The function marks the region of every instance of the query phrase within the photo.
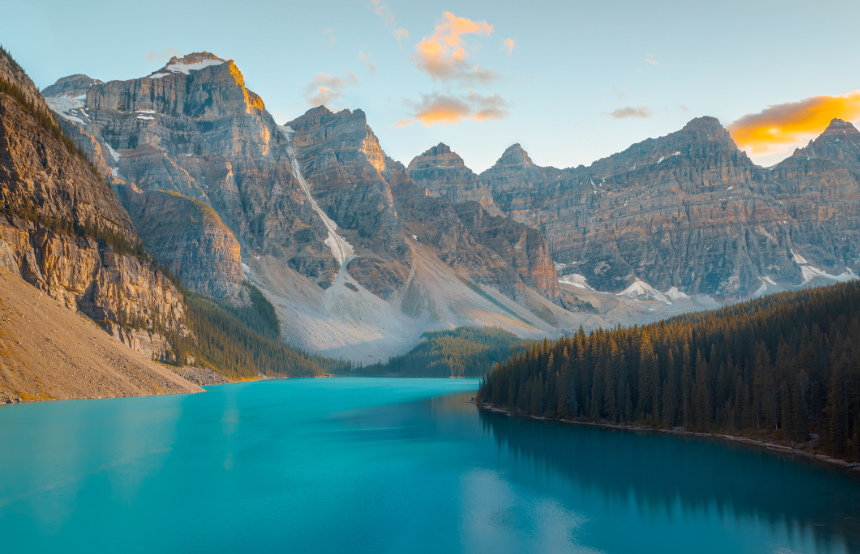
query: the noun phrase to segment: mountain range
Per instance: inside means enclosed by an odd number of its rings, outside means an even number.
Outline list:
[[[161,70],[135,80],[103,82],[84,75],[67,76],[39,93],[23,72],[6,61],[0,77],[15,84],[43,119],[49,108],[80,154],[43,154],[38,137],[3,104],[0,180],[8,218],[0,221],[0,261],[20,276],[108,327],[112,333],[143,350],[128,321],[159,318],[165,329],[181,329],[183,306],[169,279],[132,252],[144,251],[188,289],[230,307],[248,306],[251,282],[275,308],[283,341],[299,348],[365,364],[402,354],[420,341],[424,331],[490,324],[527,338],[563,335],[576,329],[639,323],[793,288],[854,279],[859,270],[860,134],[851,124],[836,119],[820,137],[771,169],[754,165],[715,118],[697,117],[676,133],[639,143],[590,165],[561,169],[537,166],[518,143],[508,148],[491,168],[477,175],[445,143],[434,146],[405,165],[387,157],[361,110],[330,111],[322,105],[289,122],[276,123],[233,62],[204,52],[171,59]],[[11,212],[26,209],[32,197],[44,206],[41,223]],[[63,236],[57,222],[89,231]],[[30,196],[18,194],[26,180]]]

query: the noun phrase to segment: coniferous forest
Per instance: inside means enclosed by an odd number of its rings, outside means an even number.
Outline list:
[[[532,341],[524,340],[509,332],[495,327],[484,327],[465,326],[449,331],[429,331],[424,334],[424,340],[411,351],[403,355],[394,357],[386,362],[365,366],[352,371],[360,375],[381,375],[423,377],[478,377],[495,364],[506,359],[518,350],[524,350]]]
[[[483,378],[476,400],[524,414],[591,422],[603,422],[732,434],[780,441],[844,459],[860,461],[860,283],[850,283],[777,294],[711,312],[692,314],[640,327],[594,331],[588,334],[582,331],[553,343],[538,343],[497,366]]]

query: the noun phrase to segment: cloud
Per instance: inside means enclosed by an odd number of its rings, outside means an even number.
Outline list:
[[[394,29],[393,33],[395,37],[398,41],[399,42],[403,39],[408,38],[409,34],[409,33],[406,29],[402,28],[397,28],[399,29]]]
[[[359,58],[366,66],[367,70],[369,74],[374,75],[377,70],[377,66],[373,60],[370,50],[366,55],[363,51],[359,51]]]
[[[643,119],[653,116],[653,112],[647,107],[623,107],[615,110],[609,113],[603,114],[616,119],[638,118]]]
[[[644,58],[645,63],[655,66],[660,66],[659,62],[656,61],[653,54],[647,54],[645,60]]]
[[[513,39],[509,38],[503,40],[503,49],[508,51],[508,52],[509,57],[512,53],[512,52],[516,45],[516,43]]]
[[[149,51],[146,57],[147,61],[167,61],[174,56],[179,57],[183,56],[183,52],[172,48],[167,48],[161,52]]]
[[[490,36],[493,32],[493,27],[485,21],[476,22],[465,18],[458,17],[449,12],[444,12],[442,21],[436,26],[432,35],[424,38],[415,46],[416,52],[412,59],[420,70],[428,74],[435,80],[460,80],[466,82],[488,82],[498,78],[496,71],[469,64],[468,60],[467,42],[462,38],[467,35]]]
[[[305,98],[309,105],[316,106],[323,105],[328,106],[335,100],[340,99],[343,95],[342,90],[347,87],[358,85],[360,81],[354,73],[350,72],[345,72],[343,77],[325,73],[316,75],[311,82],[306,88],[304,92]]]
[[[328,44],[329,49],[334,49],[335,47],[335,38],[334,29],[332,28],[328,28],[323,31],[322,34],[329,37],[329,46]]]
[[[468,120],[480,122],[500,120],[510,115],[508,102],[497,94],[489,95],[482,95],[470,89],[466,95],[451,95],[436,93],[422,96],[421,103],[407,102],[412,112],[410,119],[402,120],[397,123],[398,127],[407,126],[417,121],[426,126],[441,124],[446,126]]]
[[[382,0],[370,0],[368,7],[378,16],[384,21],[386,25],[391,26],[396,25],[396,19],[393,13],[387,5],[382,2]]]
[[[679,104],[678,109],[684,112],[688,112],[689,110],[689,108],[685,105],[680,105]]]
[[[775,151],[790,145],[800,146],[808,139],[824,131],[834,117],[850,121],[860,118],[860,90],[837,96],[817,96],[804,99],[800,101],[768,106],[759,113],[745,115],[727,127],[739,147],[750,150],[751,154],[761,154]]]

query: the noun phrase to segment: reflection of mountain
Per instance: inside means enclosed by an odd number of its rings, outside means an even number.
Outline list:
[[[482,411],[480,417],[483,428],[492,435],[499,449],[507,449],[510,455],[532,460],[536,471],[552,468],[565,476],[584,491],[602,494],[607,502],[633,503],[644,508],[671,512],[680,506],[685,512],[715,510],[721,514],[760,518],[774,526],[779,524],[813,533],[816,540],[825,543],[842,539],[855,548],[860,547],[860,528],[857,523],[860,482],[847,480],[844,475],[820,470],[809,471],[807,464],[766,451],[704,439],[674,437],[655,434],[640,434],[579,426],[530,421]]]

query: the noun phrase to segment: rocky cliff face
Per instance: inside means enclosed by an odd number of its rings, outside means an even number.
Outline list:
[[[144,241],[148,251],[174,274],[189,289],[235,304],[247,303],[246,293],[243,285],[245,278],[241,265],[240,246],[234,234],[226,227],[213,209],[199,200],[189,198],[174,192],[151,191],[147,192],[137,191],[130,185],[118,189],[123,196],[123,204],[129,207],[129,212]]]
[[[501,211],[495,204],[492,193],[485,183],[479,180],[476,174],[466,166],[462,158],[450,149],[446,144],[440,143],[414,158],[408,166],[409,177],[418,185],[426,188],[432,196],[441,196],[449,199],[456,203],[473,201],[479,203],[490,215],[501,215]]]
[[[703,293],[728,301],[803,283],[817,270],[821,279],[848,278],[856,266],[856,253],[848,238],[857,219],[852,206],[855,184],[846,165],[829,171],[831,187],[809,187],[802,183],[822,177],[821,168],[798,169],[797,164],[813,153],[799,153],[771,171],[757,167],[736,146],[728,133],[714,117],[695,119],[678,132],[631,146],[626,151],[595,162],[592,166],[561,170],[536,167],[518,146],[510,147],[495,166],[479,176],[491,189],[497,204],[515,219],[538,227],[545,233],[554,259],[566,274],[576,274],[599,291],[628,292],[641,281],[661,291],[675,290],[691,295]],[[850,158],[844,151],[827,150],[826,156]],[[804,191],[803,195],[786,195],[791,188]],[[794,256],[794,252],[810,252],[808,258]],[[829,135],[848,132],[842,125]],[[823,142],[809,148],[826,151]],[[833,203],[838,196],[842,206]]]
[[[10,80],[9,60],[0,55],[0,78],[16,87],[0,94],[0,264],[63,303],[84,313],[120,335],[118,324],[137,322],[147,326],[179,327],[183,310],[181,295],[150,263],[131,254],[141,242],[129,218],[109,187],[82,156],[76,153],[61,133],[48,108],[26,76]],[[28,105],[21,102],[21,97],[36,100]]]

